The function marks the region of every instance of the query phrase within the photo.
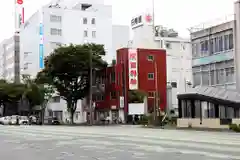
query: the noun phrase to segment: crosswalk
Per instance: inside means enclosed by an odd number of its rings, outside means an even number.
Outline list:
[[[0,126],[0,137],[6,137],[6,141],[20,139],[27,141],[35,141],[36,143],[42,141],[56,141],[55,145],[57,146],[76,145],[81,144],[81,148],[86,150],[89,149],[93,149],[96,151],[104,148],[109,150],[120,151],[132,151],[136,155],[141,156],[141,154],[147,155],[147,153],[154,153],[165,154],[178,153],[184,155],[203,156],[207,159],[240,159],[240,135],[235,133],[207,132],[193,131],[149,129],[128,127],[81,127],[47,126]]]

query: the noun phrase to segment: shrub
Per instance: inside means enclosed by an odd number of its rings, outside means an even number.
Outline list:
[[[150,117],[145,115],[143,115],[139,121],[139,124],[143,125],[147,125]]]
[[[229,129],[236,132],[240,132],[240,125],[234,124],[230,124],[229,127]]]

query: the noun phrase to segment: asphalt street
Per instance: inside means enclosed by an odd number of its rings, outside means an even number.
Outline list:
[[[0,126],[0,160],[135,160],[139,159],[148,160],[158,160],[162,159],[173,160],[228,160],[226,159],[235,160],[240,159],[240,135],[235,133],[209,132],[174,130],[148,129],[128,126],[88,127],[47,126]]]

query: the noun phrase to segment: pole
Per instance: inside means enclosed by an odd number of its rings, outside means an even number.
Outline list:
[[[155,72],[155,87],[156,91],[155,98],[155,107],[154,112],[155,120],[157,120],[157,112],[156,112],[159,108],[158,99],[159,101],[158,87],[158,73],[157,64],[155,60],[154,64]]]
[[[155,0],[152,0],[152,17],[153,25],[152,23],[153,31],[153,38],[155,38]]]
[[[89,82],[90,80],[89,84],[90,82],[89,98],[89,105],[90,117],[89,121],[90,119],[90,125],[93,125],[93,121],[92,108],[92,50],[90,49],[89,59],[90,71],[90,77]]]

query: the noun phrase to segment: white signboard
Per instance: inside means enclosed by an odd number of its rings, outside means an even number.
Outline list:
[[[144,25],[153,25],[153,18],[151,14],[148,14],[144,13],[139,16],[137,16],[133,18],[132,17],[131,24],[132,29],[134,29]]]
[[[23,0],[15,0],[15,31],[18,32],[20,31],[20,28],[23,23],[24,25],[24,7]]]
[[[138,88],[138,58],[137,49],[129,49],[128,51],[129,67],[129,90],[137,90]]]
[[[120,96],[120,101],[119,99],[120,103],[120,107],[119,105],[120,108],[124,108],[124,97],[122,96]]]

